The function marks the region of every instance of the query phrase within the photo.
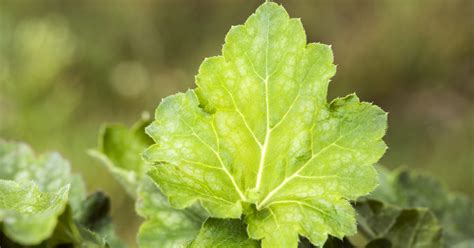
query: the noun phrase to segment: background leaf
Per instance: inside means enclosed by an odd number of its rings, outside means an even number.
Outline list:
[[[144,150],[152,141],[144,132],[144,128],[150,123],[148,119],[145,115],[140,121],[136,122],[131,129],[121,125],[109,125],[102,127],[99,137],[99,146],[97,150],[90,150],[89,154],[102,162],[112,174],[114,177],[131,196],[135,198],[138,185],[145,174],[148,166],[140,155]]]
[[[43,192],[32,182],[24,182],[20,183],[8,180],[0,180],[0,193],[2,200],[0,203],[0,220],[3,224],[2,230],[6,236],[18,243],[25,245],[35,245],[40,243],[52,234],[56,226],[58,217],[60,216],[66,207],[67,203],[69,189],[68,185],[59,188],[55,191]]]
[[[474,203],[465,196],[458,194],[449,192],[442,183],[432,177],[412,172],[402,169],[391,172],[385,169],[379,167],[382,180],[380,187],[368,197],[376,199],[405,208],[425,207],[430,209],[436,215],[443,227],[445,239],[445,246],[450,247],[465,240],[474,238]]]
[[[97,193],[87,198],[84,184],[81,177],[71,174],[69,163],[57,153],[49,153],[37,156],[33,152],[30,147],[22,143],[8,142],[0,140],[0,192],[5,200],[1,202],[0,211],[0,220],[3,224],[4,239],[10,246],[29,245],[35,245],[35,247],[53,247],[66,244],[81,245],[93,244],[97,247],[105,247],[109,243],[115,247],[122,247],[121,241],[115,236],[114,230],[108,213],[110,206],[109,199],[102,194]],[[105,202],[105,207],[98,209],[93,206],[104,206],[104,204],[96,204],[98,198]],[[97,222],[91,223],[87,221],[92,219]]]
[[[391,206],[375,200],[358,201],[355,205],[358,215],[359,230],[369,241],[366,247],[391,247],[395,248],[442,247],[442,241],[441,228],[434,214],[425,208],[418,208],[404,209]]]

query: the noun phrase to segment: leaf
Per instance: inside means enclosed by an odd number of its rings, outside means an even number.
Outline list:
[[[356,246],[353,246],[347,238],[345,238],[341,240],[340,239],[329,236],[323,247],[324,248],[353,248]],[[312,245],[308,239],[304,238],[301,238],[297,248],[316,248],[316,246]]]
[[[125,246],[115,233],[115,230],[110,215],[110,211],[111,205],[109,197],[104,193],[99,191],[94,193],[90,195],[82,202],[80,210],[74,214],[74,219],[80,227],[79,230],[83,229],[90,230],[92,234],[101,238],[107,242],[110,246],[114,248],[125,247]]]
[[[366,247],[381,247],[404,248],[412,248],[429,247],[431,248],[442,247],[441,234],[441,228],[434,214],[426,208],[418,208],[404,209],[384,204],[381,202],[373,200],[368,200],[357,202],[355,206],[358,216],[359,230],[370,240]]]
[[[171,247],[179,247],[183,244],[193,239],[197,234],[202,224],[207,216],[202,209],[195,206],[182,210],[178,210],[171,207],[166,198],[157,187],[145,174],[149,166],[141,157],[141,153],[152,143],[151,139],[144,133],[144,126],[150,124],[146,117],[139,121],[130,129],[120,125],[114,125],[104,126],[99,137],[99,150],[89,151],[89,154],[97,158],[102,162],[121,184],[128,193],[136,199],[136,210],[139,215],[146,219],[140,227],[137,237],[137,241],[140,247],[145,248],[160,247],[164,248]]]
[[[69,197],[69,202],[75,211],[79,207],[80,203],[86,196],[86,192],[84,183],[81,177],[77,175],[72,175],[69,162],[57,153],[48,153],[36,156],[32,149],[26,144],[18,142],[8,142],[0,139],[0,179],[16,181],[34,181],[40,191],[45,192],[57,191],[62,187],[70,184]]]
[[[335,71],[332,52],[329,46],[321,44],[307,44],[303,27],[299,19],[290,19],[284,8],[274,3],[264,3],[244,24],[232,27],[227,36],[222,55],[206,59],[202,64],[196,77],[197,89],[165,98],[156,110],[155,120],[146,130],[156,143],[145,152],[144,157],[155,166],[149,174],[168,198],[173,207],[185,208],[199,200],[212,217],[223,218],[239,218],[244,213],[250,238],[262,240],[263,247],[296,247],[299,235],[306,236],[314,245],[323,245],[329,234],[339,238],[356,232],[355,213],[348,200],[370,193],[377,186],[377,175],[372,165],[384,154],[386,146],[382,140],[386,127],[386,113],[371,104],[362,102],[354,95],[336,99],[329,104],[326,101],[328,84]]]
[[[380,187],[369,196],[369,198],[377,199],[383,201],[406,208],[425,207],[433,211],[439,220],[443,227],[445,239],[445,247],[451,247],[456,244],[474,237],[474,203],[466,197],[458,194],[451,193],[435,178],[403,170],[396,170],[391,172],[380,167],[380,174],[383,179]]]
[[[32,182],[24,182],[20,183],[8,180],[0,180],[0,193],[1,197],[0,206],[0,220],[3,224],[3,231],[6,236],[15,241],[23,245],[34,245],[38,244],[49,237],[53,232],[57,223],[57,219],[62,213],[66,207],[67,203],[69,189],[68,185],[60,188],[56,191],[46,192],[40,191],[38,187]]]
[[[0,140],[0,179],[19,181],[34,181],[41,191],[54,191],[66,185],[71,183],[70,166],[68,161],[64,159],[57,153],[48,153],[40,156],[36,156],[29,146],[25,144]]]
[[[59,218],[59,222],[52,236],[40,245],[39,244],[38,248],[47,247],[47,248],[54,247],[69,247],[78,246],[90,248],[104,248],[109,247],[104,238],[100,236],[84,226],[79,224],[73,219],[73,215],[72,208],[67,207],[63,214]],[[116,246],[110,246],[115,248]]]
[[[86,246],[93,243],[99,245],[93,247],[105,247],[104,238],[116,247],[120,242],[114,235],[113,229],[109,218],[98,218],[96,209],[87,209],[88,197],[86,201],[86,190],[81,177],[71,174],[69,163],[57,153],[49,153],[36,156],[29,146],[22,143],[8,142],[0,140],[0,179],[1,185],[0,194],[5,200],[0,202],[0,222],[3,222],[5,239],[11,246],[18,245],[36,245],[33,247],[54,247],[58,244],[73,244]],[[79,219],[83,218],[85,212],[95,214],[94,218],[102,223],[100,228],[83,223],[77,223]],[[108,208],[102,214],[107,214]]]
[[[259,242],[256,241],[249,238],[246,232],[245,225],[239,220],[226,220],[210,218],[205,221],[197,237],[186,247],[191,248],[205,248],[209,247],[218,248],[259,248],[260,246]]]
[[[152,140],[144,133],[144,127],[150,123],[146,116],[139,121],[130,129],[121,125],[112,125],[104,126],[101,131],[99,137],[99,146],[97,150],[90,150],[89,154],[98,159],[103,163],[116,179],[132,197],[136,198],[136,191],[142,177],[144,176],[148,166],[145,161],[141,158],[140,154],[144,151],[146,147],[152,144]]]
[[[140,228],[137,238],[139,247],[144,248],[152,248],[156,247],[169,248],[180,247],[195,237],[207,216],[202,210],[195,206],[184,210],[178,210],[171,207],[159,190],[150,179],[144,179],[138,191],[138,199],[136,205],[136,210],[138,214],[146,219]]]

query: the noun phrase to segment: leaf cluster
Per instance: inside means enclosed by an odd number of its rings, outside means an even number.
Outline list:
[[[322,247],[331,248],[354,247],[472,247],[474,234],[473,203],[465,197],[450,193],[436,179],[404,170],[389,171],[374,165],[381,158],[387,147],[383,141],[387,125],[387,114],[377,106],[360,100],[353,94],[327,102],[327,87],[336,70],[330,45],[307,43],[301,20],[290,18],[282,6],[267,1],[244,24],[232,27],[227,36],[221,55],[205,59],[196,78],[197,88],[165,98],[158,107],[152,120],[146,115],[131,128],[121,125],[107,125],[102,128],[97,149],[90,150],[89,154],[101,161],[135,202],[135,210],[144,220],[137,235],[138,246],[146,248],[255,247]],[[71,174],[68,162],[55,153],[37,156],[25,144],[0,141],[0,244],[9,247],[123,247],[114,233],[109,214],[110,201],[101,191],[87,196],[81,178]]]
[[[110,201],[101,191],[87,196],[83,182],[79,176],[71,174],[69,163],[56,153],[50,153],[36,156],[28,145],[21,143],[0,141],[0,222],[3,226],[0,230],[0,246],[5,247],[36,247],[40,248],[61,247],[117,247],[122,247],[121,243],[115,235],[113,229],[109,215]]]

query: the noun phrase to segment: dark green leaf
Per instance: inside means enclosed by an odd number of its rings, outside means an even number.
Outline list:
[[[474,238],[474,203],[467,197],[449,192],[439,181],[432,177],[411,172],[404,170],[396,170],[392,172],[379,167],[379,172],[381,180],[381,184],[379,188],[370,195],[369,198],[377,199],[391,204],[406,208],[426,207],[433,211],[433,212],[439,220],[443,227],[446,247],[450,247],[465,240]]]
[[[370,246],[374,248],[376,244],[386,243],[391,242],[389,247],[398,248],[418,248],[422,247],[431,248],[442,247],[441,229],[434,214],[427,209],[423,208],[419,208],[403,209],[388,205],[378,201],[372,200],[360,201],[355,205],[358,215],[359,230],[369,241]]]

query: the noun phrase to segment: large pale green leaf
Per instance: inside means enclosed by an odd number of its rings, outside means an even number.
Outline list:
[[[369,198],[377,199],[383,201],[406,208],[425,207],[433,211],[439,220],[443,227],[445,239],[445,247],[451,247],[456,244],[474,238],[474,203],[466,197],[461,195],[449,192],[439,181],[432,177],[407,171],[402,169],[391,172],[380,167],[381,183],[380,187],[369,196]]]
[[[253,240],[248,237],[244,223],[242,221],[234,219],[229,219],[225,220],[221,219],[210,218],[205,221],[197,237],[186,247],[191,248],[206,248],[210,247],[217,248],[259,248],[260,244],[255,240]]]
[[[442,247],[442,241],[441,228],[434,214],[426,208],[418,208],[404,209],[384,204],[381,202],[373,200],[368,200],[357,202],[355,206],[358,214],[359,230],[369,241],[366,247],[381,247],[404,248],[436,248]]]
[[[3,225],[2,231],[8,237],[16,242],[25,245],[35,245],[40,243],[52,234],[56,226],[59,217],[66,207],[67,203],[69,189],[68,185],[59,188],[55,191],[43,192],[32,182],[18,182],[0,179],[0,221]]]
[[[300,20],[289,18],[284,8],[274,3],[264,3],[244,24],[232,27],[227,36],[222,55],[206,59],[202,64],[196,77],[197,89],[171,96],[163,100],[156,111],[155,120],[146,130],[156,143],[145,152],[144,157],[155,165],[150,174],[167,196],[174,207],[185,208],[199,200],[211,216],[221,218],[238,218],[245,213],[249,236],[255,239],[262,239],[263,247],[297,247],[298,235],[306,236],[314,245],[322,245],[329,234],[341,238],[356,231],[354,211],[348,201],[371,192],[377,185],[376,172],[372,166],[385,152],[386,146],[382,140],[386,127],[386,113],[374,105],[362,102],[354,95],[336,99],[330,103],[326,102],[328,84],[335,71],[331,47],[321,44],[306,44],[306,36]]]

